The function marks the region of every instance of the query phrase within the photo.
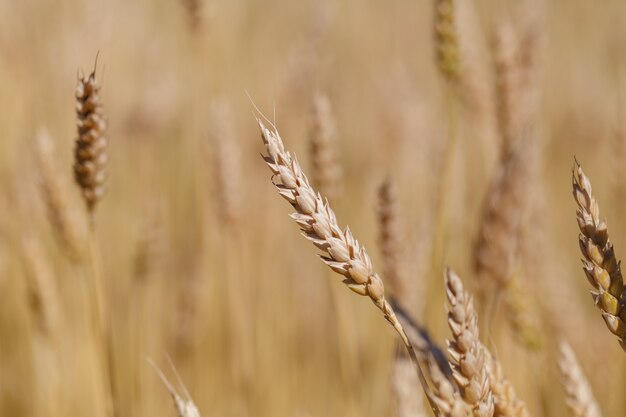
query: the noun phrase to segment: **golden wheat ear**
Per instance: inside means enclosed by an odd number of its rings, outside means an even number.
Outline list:
[[[579,244],[583,257],[583,269],[589,282],[594,288],[592,294],[595,305],[599,308],[606,324],[610,331],[619,338],[620,345],[626,351],[626,311],[623,307],[625,299],[623,294],[624,286],[620,264],[615,255],[614,247],[609,238],[608,228],[606,222],[600,219],[599,205],[593,194],[590,180],[584,173],[580,164],[576,162],[572,172],[573,193],[577,206],[577,220],[580,231]]]
[[[263,158],[273,174],[273,182],[281,196],[291,204],[295,211],[291,216],[301,229],[303,236],[313,243],[322,252],[321,259],[335,272],[344,277],[343,283],[356,294],[368,297],[382,313],[384,317],[400,336],[413,362],[424,390],[433,410],[438,409],[433,400],[433,395],[426,381],[415,352],[402,325],[396,316],[395,311],[385,297],[385,289],[382,279],[374,270],[371,259],[363,246],[357,241],[348,227],[343,230],[339,227],[335,214],[328,202],[311,186],[298,161],[285,148],[282,140],[274,125],[270,131],[258,117],[257,118],[266,152]]]

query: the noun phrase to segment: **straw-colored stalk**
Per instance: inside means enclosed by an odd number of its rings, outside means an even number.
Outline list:
[[[389,302],[386,300],[383,282],[374,269],[369,255],[353,236],[349,228],[342,230],[339,226],[334,212],[326,201],[313,189],[295,157],[285,150],[283,143],[276,129],[270,130],[257,118],[261,130],[261,134],[267,153],[264,159],[274,176],[273,181],[280,195],[292,205],[296,211],[291,216],[301,229],[304,236],[323,252],[321,259],[335,272],[346,277],[343,281],[352,291],[362,296],[367,296],[382,313],[384,317],[400,336],[419,374],[420,380],[432,407],[436,408],[432,401],[432,394],[425,380],[413,348],[407,337],[406,333]]]
[[[560,371],[562,383],[566,393],[566,402],[567,406],[574,417],[601,417],[602,414],[593,394],[590,386],[576,358],[574,351],[567,342],[561,341],[559,348],[559,355],[558,366]]]
[[[592,292],[594,303],[600,310],[606,324],[610,331],[619,338],[620,345],[626,352],[626,326],[624,322],[626,318],[626,311],[623,307],[625,301],[623,295],[624,285],[619,261],[616,258],[613,245],[610,240],[606,222],[600,219],[599,206],[593,194],[590,180],[584,173],[580,164],[576,163],[572,173],[573,193],[577,206],[577,221],[580,229],[579,244],[583,257],[583,269],[589,282],[595,288]]]

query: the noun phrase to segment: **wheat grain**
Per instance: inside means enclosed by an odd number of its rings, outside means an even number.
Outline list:
[[[606,222],[600,219],[599,205],[593,195],[591,183],[583,171],[581,166],[576,162],[572,173],[573,193],[577,206],[577,221],[581,232],[579,236],[579,244],[583,257],[583,269],[590,283],[596,289],[592,293],[595,305],[599,307],[606,324],[610,331],[618,337],[622,348],[626,351],[626,326],[623,321],[626,317],[626,311],[623,307],[624,303],[623,293],[624,287],[620,264],[616,258],[613,245],[610,241]]]
[[[566,403],[573,416],[578,417],[601,417],[602,414],[593,394],[590,386],[576,358],[574,351],[567,342],[563,341],[559,344],[559,356],[558,365],[561,375],[562,383],[567,394]]]
[[[500,363],[496,358],[492,356],[486,348],[484,349],[486,360],[486,367],[489,375],[490,385],[493,394],[494,402],[494,417],[528,417],[529,413],[523,401],[518,398],[513,386],[504,373]]]
[[[448,343],[448,350],[451,357],[450,364],[452,368],[454,379],[461,389],[462,396],[466,403],[471,406],[475,417],[491,417],[494,413],[494,404],[485,359],[484,349],[479,339],[478,318],[473,306],[472,298],[465,292],[461,280],[451,269],[447,268],[445,274],[445,282],[448,305],[448,324],[453,337]]]
[[[102,198],[105,192],[106,168],[108,161],[108,140],[105,135],[107,124],[103,111],[100,93],[100,86],[96,78],[95,68],[87,78],[83,75],[79,76],[76,91],[76,110],[78,135],[76,139],[74,173],[75,179],[81,189],[83,198],[92,217],[96,205]]]

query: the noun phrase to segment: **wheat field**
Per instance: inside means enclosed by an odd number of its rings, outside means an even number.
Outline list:
[[[0,328],[0,416],[189,417],[447,416],[514,417],[621,417],[626,415],[626,296],[619,261],[626,251],[626,93],[626,4],[622,1],[457,0],[397,1],[171,0],[0,0]]]

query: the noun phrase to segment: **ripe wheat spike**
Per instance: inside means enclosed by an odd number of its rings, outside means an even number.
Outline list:
[[[590,180],[584,173],[580,164],[576,163],[572,173],[573,193],[577,206],[577,221],[580,229],[579,244],[583,257],[583,269],[589,282],[595,289],[592,294],[595,305],[599,308],[607,326],[611,332],[619,338],[620,345],[626,351],[626,326],[624,322],[626,318],[626,311],[623,307],[624,303],[623,291],[624,287],[620,263],[616,258],[613,245],[610,241],[606,222],[600,219],[599,205],[593,194]]]

